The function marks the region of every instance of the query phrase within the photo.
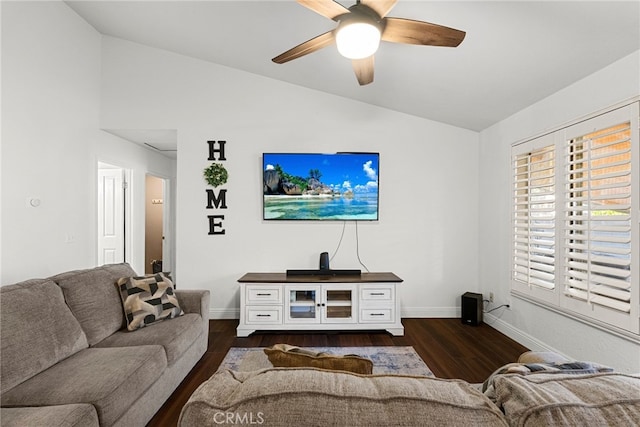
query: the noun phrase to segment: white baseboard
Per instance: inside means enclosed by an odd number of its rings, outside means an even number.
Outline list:
[[[524,332],[499,318],[491,314],[484,313],[483,320],[485,323],[502,333],[520,344],[534,351],[547,351],[554,352],[568,359],[571,359],[567,355],[532,336]]]
[[[239,309],[228,309],[209,308],[209,319],[215,320],[228,319],[239,319]]]
[[[402,307],[401,318],[459,318],[461,315],[461,311],[460,307]]]

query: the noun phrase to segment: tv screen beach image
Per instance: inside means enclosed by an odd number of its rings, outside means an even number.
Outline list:
[[[379,198],[378,186],[379,160],[379,153],[339,153],[329,154],[307,153],[264,153],[263,158],[263,219],[271,220],[378,220],[379,212],[378,206]]]

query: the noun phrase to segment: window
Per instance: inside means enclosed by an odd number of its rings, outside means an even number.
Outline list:
[[[512,292],[516,294],[601,326],[640,335],[639,239],[638,222],[639,201],[638,104],[634,103],[532,140],[514,146],[512,150],[513,183],[512,236]]]

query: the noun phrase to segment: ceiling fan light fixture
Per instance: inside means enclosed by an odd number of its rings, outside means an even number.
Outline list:
[[[349,20],[339,24],[335,36],[337,48],[340,54],[345,57],[351,59],[361,59],[366,58],[374,54],[378,49],[381,37],[381,32],[379,26],[372,24],[374,23]]]
[[[273,62],[280,64],[302,57],[325,47],[335,44],[340,54],[352,60],[352,66],[359,84],[363,86],[373,82],[374,70],[374,55],[383,36],[385,42],[419,45],[451,47],[457,47],[465,37],[466,32],[427,22],[401,18],[390,18],[386,16],[398,0],[358,0],[348,9],[335,0],[297,0],[300,4],[317,13],[338,23],[337,27],[304,42],[273,58]]]

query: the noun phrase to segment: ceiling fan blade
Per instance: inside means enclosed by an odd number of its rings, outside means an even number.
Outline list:
[[[394,7],[398,0],[361,0],[360,3],[372,9],[382,18],[386,16],[390,11]]]
[[[336,18],[339,16],[349,12],[349,10],[340,4],[332,0],[297,0],[298,3],[319,14],[333,20],[337,20]]]
[[[287,51],[273,58],[272,61],[279,64],[285,63],[316,51],[327,46],[334,44],[335,40],[333,30],[331,30],[302,43]]]
[[[352,60],[352,66],[356,75],[358,81],[361,86],[366,85],[373,82],[374,76],[374,55],[362,59]]]
[[[389,18],[384,18],[385,26],[380,39],[390,42],[410,44],[455,47],[459,45],[464,39],[466,32],[443,26],[426,22],[400,18]]]

